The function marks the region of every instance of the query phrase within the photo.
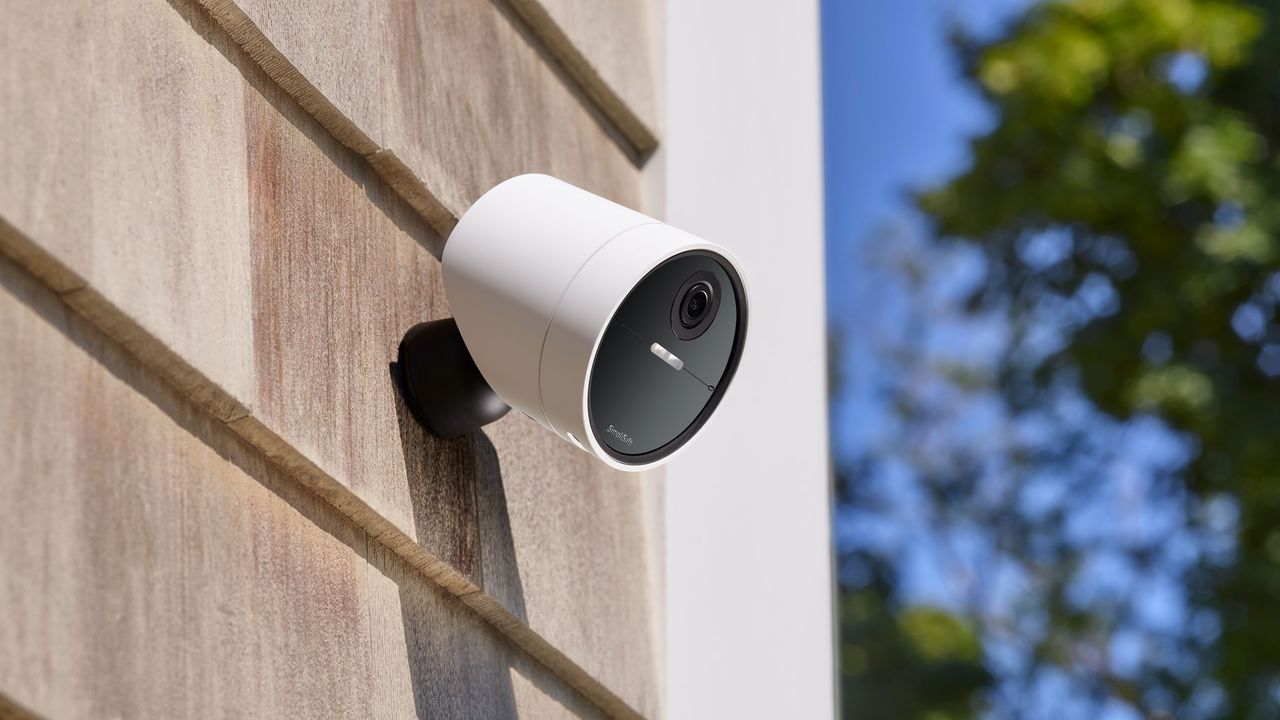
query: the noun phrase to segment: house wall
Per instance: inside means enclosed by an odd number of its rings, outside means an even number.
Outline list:
[[[825,313],[818,2],[669,1],[666,5],[666,129],[663,153],[668,221],[728,246],[741,261],[752,301],[748,345],[734,385],[696,446],[667,466],[668,697],[671,718],[831,718],[835,711]]]
[[[589,0],[453,0],[302,4],[273,0],[124,0],[108,4],[14,0],[0,9],[0,512],[0,711],[53,717],[310,716],[662,716],[664,709],[662,476],[615,473],[516,414],[460,441],[429,438],[409,417],[390,380],[398,340],[416,322],[449,316],[437,260],[458,215],[490,185],[520,172],[547,172],[643,211],[662,182],[641,168],[662,141],[660,81],[652,63],[657,31],[642,0],[603,5]]]

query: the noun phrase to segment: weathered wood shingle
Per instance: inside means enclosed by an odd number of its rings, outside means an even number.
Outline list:
[[[223,425],[202,412],[62,303],[48,288],[0,257],[0,336],[23,338],[0,346],[0,374],[7,382],[0,406],[0,501],[6,520],[0,523],[0,686],[10,703],[47,718],[277,717],[593,717],[598,710],[484,622],[318,498],[272,467]]]

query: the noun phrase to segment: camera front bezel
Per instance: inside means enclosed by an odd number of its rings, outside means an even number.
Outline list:
[[[588,370],[588,380],[584,397],[587,414],[586,430],[593,436],[595,446],[612,459],[625,467],[648,466],[668,458],[686,445],[701,429],[715,411],[734,378],[744,351],[748,325],[748,304],[745,285],[735,266],[723,255],[710,249],[697,249],[678,253],[667,257],[633,285],[632,290],[667,263],[689,256],[701,256],[715,261],[729,278],[736,308],[736,320],[733,340],[726,365],[708,400],[690,424],[669,442],[651,451],[637,454],[629,454],[618,451],[608,444],[597,429],[596,419],[590,405],[592,371]],[[677,294],[674,307],[673,330],[681,327],[679,320],[679,305],[685,292],[705,275],[710,276],[715,292],[715,311],[719,310],[719,299],[723,294],[715,275],[709,271],[698,271],[687,279]],[[700,336],[710,325],[716,313],[709,309],[705,323],[695,337]],[[613,322],[612,315],[606,327]]]

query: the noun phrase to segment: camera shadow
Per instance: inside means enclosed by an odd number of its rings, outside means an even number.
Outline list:
[[[527,614],[498,453],[488,436],[479,431],[449,441],[431,435],[416,421],[401,395],[402,379],[398,363],[389,363],[389,375],[396,390],[395,402],[416,536],[419,543],[476,585],[526,624]],[[571,707],[575,702],[566,689],[532,666],[533,660],[513,645],[507,659],[494,661],[476,663],[474,641],[438,623],[420,622],[418,615],[424,600],[411,583],[401,584],[401,604],[417,709],[420,716],[441,714],[438,684],[442,678],[457,678],[464,687],[454,688],[468,701],[457,707],[461,715],[493,717],[515,717],[516,711],[512,673]],[[457,611],[473,612],[457,602]]]

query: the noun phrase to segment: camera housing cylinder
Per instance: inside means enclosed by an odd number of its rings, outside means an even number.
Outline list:
[[[481,197],[464,215],[446,243],[442,261],[445,290],[462,339],[481,375],[504,402],[614,468],[640,471],[670,459],[698,432],[719,402],[741,359],[746,333],[746,290],[736,264],[724,248],[546,175],[522,175],[503,182]]]

